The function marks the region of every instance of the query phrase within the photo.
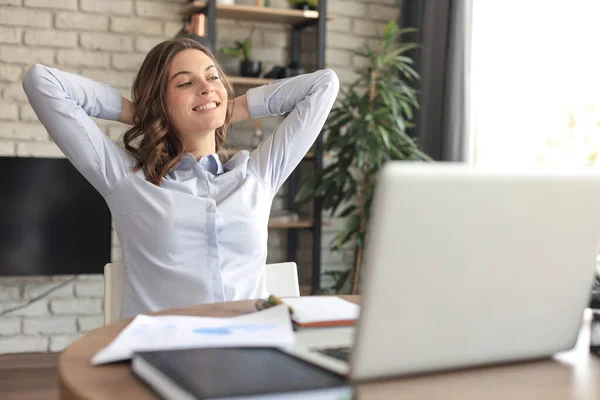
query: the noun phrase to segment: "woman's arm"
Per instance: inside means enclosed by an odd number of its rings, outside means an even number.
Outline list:
[[[250,119],[251,117],[248,108],[247,96],[243,95],[236,98],[232,101],[233,112],[232,117],[230,123],[234,123]]]
[[[90,116],[112,120],[116,120],[122,113],[122,102],[120,93],[108,85],[93,81],[82,76],[61,71],[57,69],[37,64],[28,69],[23,79],[23,88],[38,118],[59,148],[84,177],[104,196],[108,195],[121,179],[128,175],[133,165],[133,158],[104,135]]]
[[[250,89],[247,93],[247,103],[249,114],[252,118],[278,115],[290,113],[275,130],[273,134],[262,142],[251,154],[250,163],[255,173],[265,182],[270,185],[274,196],[283,183],[304,157],[318,137],[338,94],[339,86],[339,81],[334,71],[327,69],[282,80],[276,81],[268,85]]]

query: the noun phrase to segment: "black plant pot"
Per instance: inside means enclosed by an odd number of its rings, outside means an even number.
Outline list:
[[[240,62],[240,75],[244,77],[258,77],[261,72],[261,61],[247,60]]]
[[[295,3],[293,6],[294,9],[305,10],[316,10],[316,7],[310,6],[307,1],[302,3]]]

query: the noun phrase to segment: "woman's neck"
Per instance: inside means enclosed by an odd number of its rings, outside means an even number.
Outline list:
[[[190,153],[197,159],[195,160],[199,160],[206,155],[216,153],[215,146],[214,132],[210,133],[212,134],[205,135],[192,141],[185,143],[185,151]]]

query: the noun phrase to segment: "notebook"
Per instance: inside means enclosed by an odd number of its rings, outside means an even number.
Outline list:
[[[351,387],[344,377],[307,362],[274,348],[199,348],[191,349],[140,352],[135,354],[132,361],[133,372],[155,391],[163,399],[189,400],[193,399],[236,400],[303,400],[351,400],[353,391]]]
[[[295,325],[299,327],[316,327],[335,326],[354,325],[361,309],[358,305],[335,296],[305,296],[307,297],[285,298],[282,300],[293,309],[292,319]]]

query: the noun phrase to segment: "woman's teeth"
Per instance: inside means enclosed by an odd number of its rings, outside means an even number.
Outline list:
[[[202,106],[198,106],[192,109],[195,111],[204,111],[216,108],[217,106],[217,104],[213,102],[214,103],[209,103]]]

